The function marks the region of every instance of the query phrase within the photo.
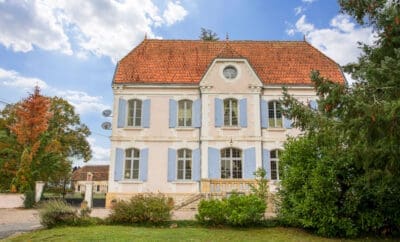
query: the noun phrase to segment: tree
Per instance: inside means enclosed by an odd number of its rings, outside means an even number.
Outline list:
[[[363,54],[356,63],[349,64],[345,68],[358,83],[350,87],[324,78],[315,70],[311,76],[319,99],[317,111],[291,97],[285,90],[283,102],[286,107],[285,114],[295,119],[294,125],[304,131],[302,136],[290,139],[285,145],[285,150],[281,158],[281,166],[285,178],[282,183],[280,216],[288,222],[295,225],[313,229],[320,234],[328,236],[353,236],[363,233],[395,234],[400,232],[400,206],[397,201],[400,196],[400,83],[400,5],[396,1],[341,0],[342,11],[354,16],[360,24],[372,25],[378,34],[378,41],[372,46],[362,45]]]
[[[0,182],[2,190],[8,190],[11,185],[11,178],[15,188],[10,190],[17,190],[21,192],[33,189],[34,182],[39,180],[61,184],[65,184],[71,173],[71,168],[72,158],[88,161],[92,157],[90,146],[86,139],[90,134],[88,127],[80,122],[80,118],[75,112],[73,106],[61,98],[55,97],[51,98],[45,97],[40,95],[40,90],[35,87],[35,92],[26,99],[14,105],[9,105],[1,112],[0,125],[0,136],[6,137],[0,141],[0,174],[6,174],[7,179]]]
[[[216,33],[209,29],[201,28],[201,33],[199,37],[201,40],[208,41],[218,41],[219,39]]]

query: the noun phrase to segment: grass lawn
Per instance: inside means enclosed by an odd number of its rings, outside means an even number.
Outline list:
[[[169,228],[153,228],[141,227],[119,226],[91,226],[87,227],[65,227],[52,229],[48,230],[44,229],[10,238],[4,241],[286,241],[345,241],[338,239],[329,239],[316,236],[297,229],[287,228],[278,228],[236,229],[225,228],[223,229],[214,229],[197,227]],[[377,238],[364,238],[356,240],[344,240],[347,241],[377,241]]]

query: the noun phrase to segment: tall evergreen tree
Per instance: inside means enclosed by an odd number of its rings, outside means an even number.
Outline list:
[[[284,176],[281,195],[281,217],[290,223],[312,229],[320,234],[330,236],[353,236],[363,233],[395,234],[400,232],[400,206],[397,201],[400,196],[400,48],[400,7],[398,1],[341,0],[342,11],[355,17],[360,24],[372,25],[379,37],[377,42],[372,46],[362,45],[363,54],[356,63],[349,64],[345,68],[357,82],[351,87],[333,82],[320,76],[316,70],[311,76],[319,97],[318,110],[314,110],[285,93],[283,102],[289,108],[284,112],[295,119],[295,125],[305,132],[302,136],[290,140],[286,143],[281,165]]]

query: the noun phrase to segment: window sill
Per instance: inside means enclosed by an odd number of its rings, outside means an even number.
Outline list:
[[[142,130],[145,128],[141,127],[132,127],[126,126],[128,127],[124,127],[124,130]]]
[[[288,129],[281,127],[283,128],[267,128],[268,131],[285,131]]]
[[[179,131],[192,131],[196,129],[192,127],[191,127],[177,127],[176,130]]]
[[[225,126],[220,128],[223,130],[240,130],[241,128],[242,127],[234,126]]]
[[[121,184],[143,184],[143,181],[137,180],[122,180],[118,182]]]
[[[189,180],[177,180],[170,182],[173,184],[195,184],[199,183],[197,181]]]

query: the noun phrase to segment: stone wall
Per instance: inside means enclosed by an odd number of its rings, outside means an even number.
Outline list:
[[[0,208],[16,208],[23,207],[24,197],[24,195],[22,194],[14,194],[16,193],[8,194],[1,194],[0,192]]]

